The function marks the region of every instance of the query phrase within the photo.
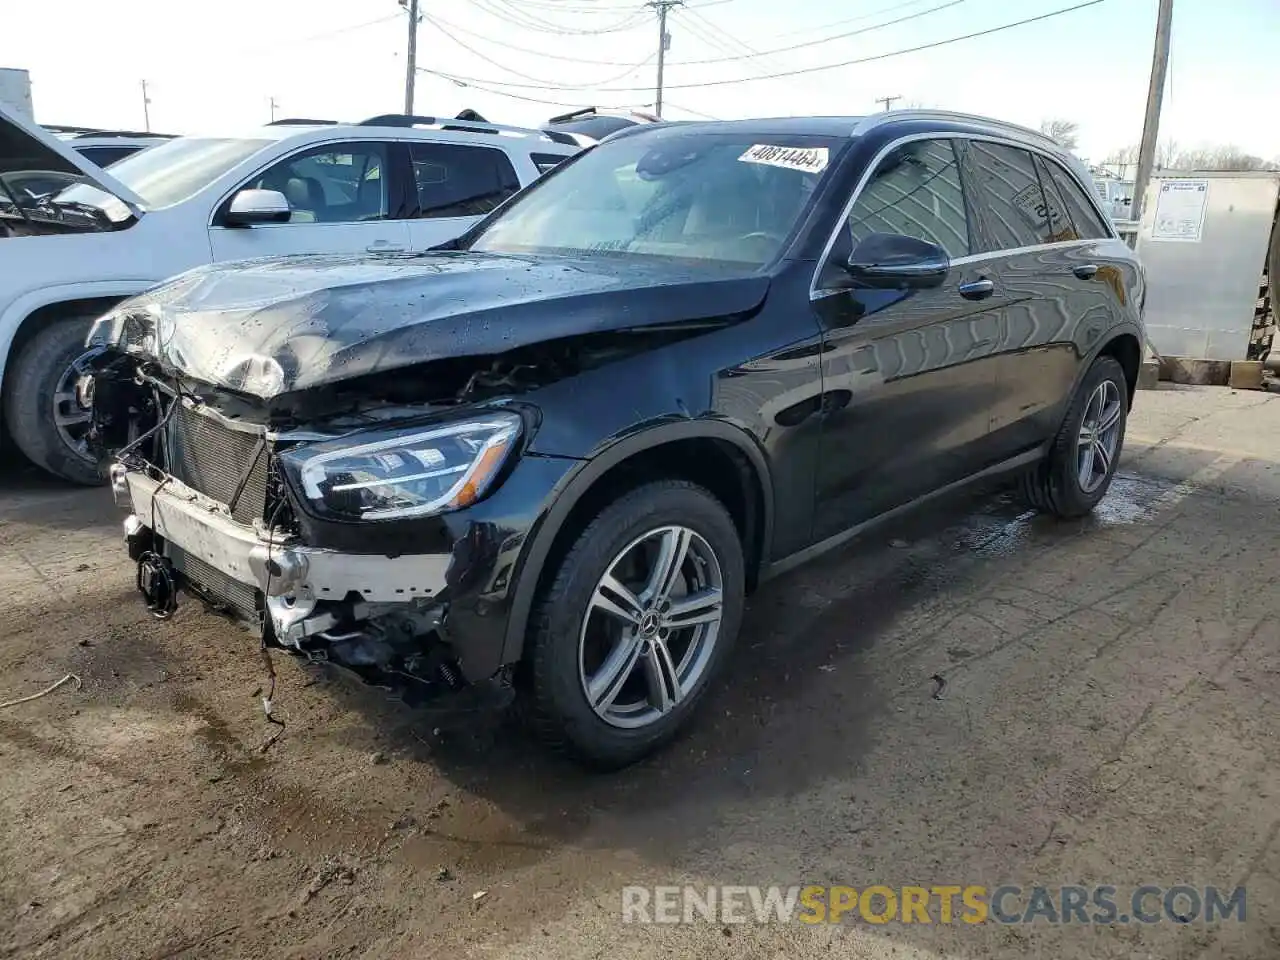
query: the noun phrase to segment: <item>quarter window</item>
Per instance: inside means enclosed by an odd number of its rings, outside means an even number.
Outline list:
[[[1058,187],[1049,174],[1048,163],[1042,156],[1034,156],[1035,165],[1044,193],[1047,215],[1050,227],[1050,242],[1062,242],[1080,239],[1079,233],[1075,226],[1067,205]]]
[[[871,234],[886,233],[910,236],[938,244],[953,258],[964,256],[971,252],[964,196],[956,153],[951,140],[927,140],[910,142],[892,150],[880,163],[856,200],[849,214],[848,225],[853,246]]]
[[[983,141],[972,141],[968,148],[975,180],[981,192],[985,221],[994,249],[1013,249],[1051,242],[1053,230],[1050,224],[1050,210],[1044,196],[1031,154],[1025,150]]]
[[[1094,205],[1071,175],[1057,163],[1051,160],[1045,160],[1044,165],[1048,170],[1052,180],[1066,205],[1077,234],[1080,239],[1094,239],[1111,237],[1111,233],[1100,217]]]
[[[385,144],[379,143],[350,143],[339,146],[328,145],[301,153],[277,163],[244,186],[251,188],[276,190],[286,196],[291,208],[290,223],[339,223],[387,219],[388,203],[388,182]]]
[[[411,153],[421,218],[471,217],[487,214],[520,189],[519,180],[509,159],[503,151],[491,148],[441,143],[412,144]]]

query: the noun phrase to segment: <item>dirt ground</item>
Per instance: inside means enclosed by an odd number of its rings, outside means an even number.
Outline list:
[[[1274,958],[1280,955],[1280,592],[1280,396],[1183,387],[1139,395],[1119,478],[1095,518],[1064,524],[1028,514],[999,489],[954,501],[770,584],[751,601],[733,672],[690,734],[661,756],[622,774],[594,777],[547,756],[516,728],[486,712],[418,712],[278,653],[277,711],[288,727],[272,747],[257,696],[264,679],[254,640],[188,602],[169,623],[153,621],[140,606],[119,537],[119,514],[105,491],[72,490],[20,470],[0,475],[0,701],[35,693],[69,672],[84,682],[0,713],[0,957],[161,958],[767,957]],[[981,883],[1247,885],[1246,923],[1114,926],[642,926],[620,922],[624,884]]]

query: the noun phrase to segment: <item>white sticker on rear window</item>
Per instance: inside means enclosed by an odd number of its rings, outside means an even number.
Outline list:
[[[746,150],[738,159],[743,162],[762,164],[816,174],[823,172],[828,164],[829,155],[827,147],[791,147],[762,144],[755,144]]]

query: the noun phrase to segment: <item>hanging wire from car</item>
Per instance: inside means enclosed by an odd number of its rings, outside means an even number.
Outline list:
[[[260,631],[260,652],[267,678],[267,693],[261,697],[264,716],[267,722],[278,728],[269,736],[259,748],[259,753],[264,753],[285,734],[286,723],[273,714],[277,677],[267,640],[267,620],[270,616],[269,603],[271,582],[273,577],[274,563],[272,555],[276,522],[286,501],[281,497],[277,502],[267,521],[267,541],[266,574],[263,592],[263,620]],[[263,693],[259,687],[258,695]]]

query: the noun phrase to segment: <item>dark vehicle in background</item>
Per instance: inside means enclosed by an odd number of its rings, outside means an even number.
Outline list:
[[[146,604],[166,617],[184,590],[249,623],[268,641],[427,693],[494,681],[514,688],[544,740],[589,764],[615,768],[649,753],[685,724],[731,657],[746,594],[762,581],[846,540],[871,525],[978,477],[1017,472],[1032,504],[1063,517],[1084,515],[1105,495],[1117,464],[1139,367],[1144,279],[1135,257],[1102,214],[1077,163],[1040,134],[979,118],[908,110],[874,116],[635,126],[568,160],[437,252],[399,257],[289,258],[198,268],[99,319],[89,343],[103,351],[80,389],[94,394],[94,442],[115,452],[112,487],[132,511],[124,526]]]

